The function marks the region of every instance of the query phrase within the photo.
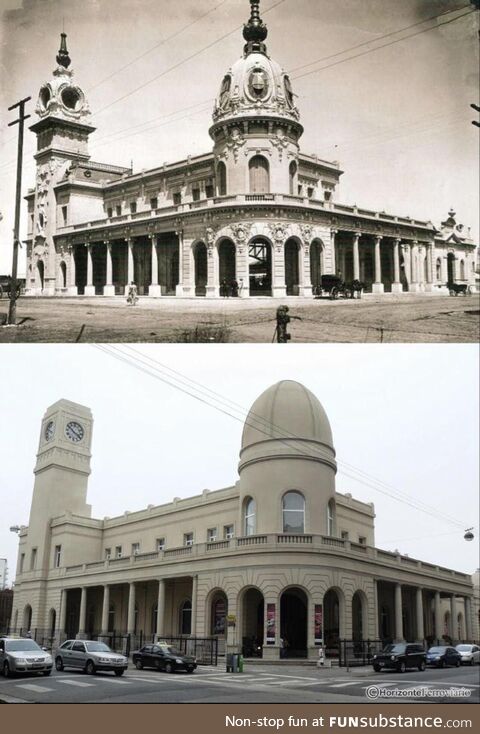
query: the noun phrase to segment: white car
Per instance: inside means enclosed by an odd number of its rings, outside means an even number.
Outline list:
[[[39,646],[33,639],[3,638],[0,641],[0,668],[6,678],[16,675],[18,673],[41,673],[45,676],[49,676],[52,670],[53,662],[52,656],[44,649]]]
[[[480,647],[476,645],[472,644],[460,644],[456,646],[456,650],[460,653],[462,660],[461,659],[462,664],[470,664],[468,665],[480,664]]]

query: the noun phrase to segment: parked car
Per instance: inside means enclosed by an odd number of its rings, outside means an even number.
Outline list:
[[[411,643],[396,643],[387,645],[380,653],[373,656],[372,662],[374,670],[378,672],[384,669],[394,669],[401,673],[405,672],[409,668],[419,668],[417,669],[424,672],[426,665],[426,653],[422,645]]]
[[[480,665],[480,647],[476,645],[472,644],[460,644],[456,646],[456,649],[459,653],[461,657],[461,663],[466,664],[473,665],[479,663]]]
[[[190,656],[184,655],[173,647],[166,644],[158,643],[144,646],[139,650],[133,653],[132,660],[138,670],[148,667],[163,670],[168,673],[173,673],[177,671],[185,671],[191,674],[197,668],[196,658]]]
[[[62,671],[65,667],[79,668],[92,675],[99,671],[113,671],[116,676],[122,676],[128,665],[128,658],[111,650],[109,646],[102,642],[86,640],[66,640],[57,650],[55,656],[55,665],[57,670]]]
[[[436,646],[429,649],[427,653],[427,664],[438,667],[444,667],[450,665],[459,667],[461,663],[461,655],[456,649],[450,646]]]
[[[50,676],[53,665],[53,659],[51,655],[43,649],[32,639],[12,638],[6,637],[0,639],[0,667],[5,677],[7,678],[18,673],[41,673],[45,676]]]

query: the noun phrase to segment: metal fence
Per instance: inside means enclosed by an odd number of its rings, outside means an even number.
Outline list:
[[[371,664],[373,656],[382,650],[384,646],[382,640],[340,640],[338,643],[338,659],[340,667],[356,667],[365,666]]]

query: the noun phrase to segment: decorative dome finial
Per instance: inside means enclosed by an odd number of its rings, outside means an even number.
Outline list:
[[[245,55],[256,52],[266,54],[266,47],[264,43],[269,31],[260,16],[260,12],[259,8],[260,0],[250,0],[251,8],[251,15],[248,23],[244,25],[243,35],[247,43],[244,48]]]
[[[63,31],[61,34],[61,43],[59,51],[56,58],[57,63],[61,66],[67,69],[71,62],[70,57],[68,53],[66,41],[67,36]]]

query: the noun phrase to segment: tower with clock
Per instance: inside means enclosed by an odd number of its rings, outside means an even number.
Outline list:
[[[55,187],[68,177],[68,171],[72,164],[89,161],[88,144],[89,135],[96,129],[87,123],[90,112],[84,92],[73,80],[73,71],[69,68],[71,61],[67,48],[66,34],[62,32],[60,49],[56,58],[58,65],[49,81],[43,84],[40,90],[36,110],[40,119],[30,127],[37,137],[35,198],[32,213],[32,243],[27,246],[31,249],[27,277],[27,292],[34,292],[35,276],[37,264],[41,264],[43,295],[54,295],[57,272],[59,265],[53,238],[57,230],[57,224],[62,222],[62,204],[68,218],[68,202],[58,203]]]
[[[35,478],[29,525],[27,554],[36,548],[35,556],[36,570],[45,570],[48,566],[48,560],[51,556],[50,539],[50,527],[52,518],[68,513],[89,518],[91,514],[91,506],[86,503],[88,479],[90,472],[91,448],[93,421],[91,411],[84,406],[62,399],[48,408],[42,420],[36,464],[34,470]]]

